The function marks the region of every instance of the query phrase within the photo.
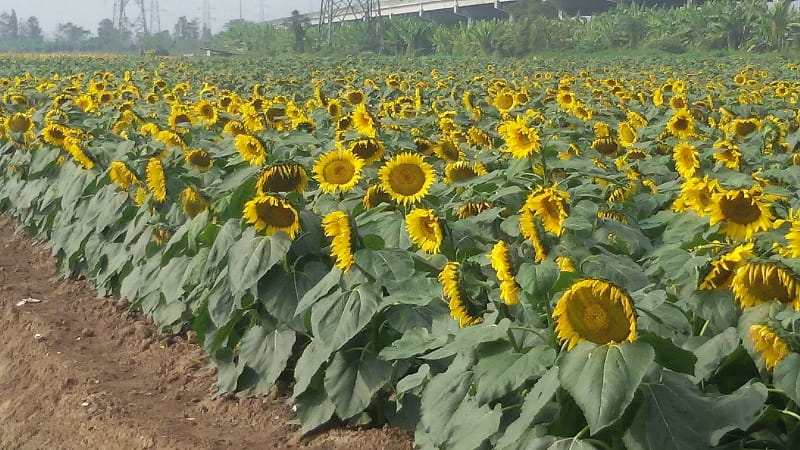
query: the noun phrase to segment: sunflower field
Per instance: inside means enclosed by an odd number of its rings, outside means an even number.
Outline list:
[[[798,64],[772,57],[687,59],[569,58],[487,61],[442,59],[237,60],[4,56],[0,58],[0,207],[28,232],[49,244],[65,275],[92,278],[101,296],[120,296],[152,318],[164,333],[193,330],[218,370],[218,393],[265,394],[280,380],[287,383],[304,433],[335,421],[359,425],[389,424],[410,430],[420,448],[673,449],[800,447],[800,124]]]

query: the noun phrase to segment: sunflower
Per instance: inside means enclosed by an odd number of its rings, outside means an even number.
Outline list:
[[[619,144],[624,147],[629,147],[638,141],[638,135],[635,129],[627,122],[621,122],[618,127],[617,133]]]
[[[456,162],[464,157],[463,153],[457,144],[451,140],[445,139],[432,146],[433,153],[448,163]],[[420,143],[415,140],[415,144],[419,152],[425,154],[427,152],[420,148],[420,144],[425,140],[421,138]]]
[[[223,131],[227,134],[231,136],[236,137],[243,134],[246,134],[247,130],[244,124],[238,121],[232,120],[225,124]]]
[[[253,225],[257,232],[264,230],[265,234],[269,235],[277,231],[285,231],[293,240],[298,233],[300,229],[299,217],[296,209],[284,199],[270,195],[262,194],[257,194],[254,198],[246,203],[243,210],[243,216],[248,224]]]
[[[346,192],[352,190],[361,178],[361,171],[364,165],[363,161],[348,150],[340,150],[326,153],[321,156],[313,167],[314,177],[320,184],[320,187],[324,193]]]
[[[791,225],[789,230],[785,236],[787,243],[786,249],[782,254],[787,257],[794,258],[800,257],[800,214],[794,211],[790,211],[789,218]]]
[[[512,109],[516,103],[516,99],[513,91],[507,89],[500,92],[492,98],[492,103],[501,113],[505,113]]]
[[[341,102],[337,99],[330,99],[326,106],[327,111],[331,118],[335,119],[339,119],[343,113],[343,108]]]
[[[366,97],[363,91],[359,90],[353,90],[346,93],[345,98],[349,104],[354,106],[359,105],[364,103]]]
[[[619,146],[616,140],[610,137],[600,137],[592,141],[591,148],[595,150],[601,154],[607,156],[612,155],[618,151]]]
[[[336,266],[345,272],[349,271],[354,262],[351,241],[351,230],[349,218],[346,212],[338,211],[334,211],[325,216],[322,221],[323,230],[325,235],[332,238],[331,249],[332,256],[336,259]]]
[[[699,217],[703,217],[710,214],[709,209],[711,208],[713,197],[723,189],[721,187],[716,179],[710,179],[706,176],[703,178],[691,178],[684,181],[681,187],[681,193],[672,204],[672,209],[677,212],[684,212],[690,210],[695,211]]]
[[[539,263],[543,262],[547,256],[548,250],[542,238],[542,235],[537,224],[536,218],[533,210],[525,208],[523,207],[519,221],[520,231],[523,236],[531,242],[534,252],[534,262]]]
[[[369,187],[366,191],[363,199],[362,204],[365,210],[371,209],[377,206],[381,203],[391,203],[391,197],[386,191],[381,184],[376,184]]]
[[[570,200],[570,196],[567,192],[560,190],[555,187],[545,188],[540,187],[529,194],[522,209],[531,211],[536,217],[540,218],[545,231],[553,233],[559,236],[563,233],[564,229],[563,224],[568,215],[568,204]]]
[[[6,120],[6,126],[9,132],[16,133],[25,133],[31,130],[33,126],[33,122],[29,116],[23,113],[16,113]]]
[[[215,124],[218,120],[218,113],[216,107],[210,102],[206,100],[200,100],[195,107],[195,112],[197,117],[200,121],[205,123],[209,127]]]
[[[637,321],[632,299],[620,288],[606,281],[595,279],[584,279],[572,285],[558,300],[553,315],[556,324],[555,331],[559,339],[567,342],[567,349],[570,350],[579,343],[587,340],[601,345],[619,343],[626,341],[631,342],[636,340]]]
[[[437,180],[433,166],[425,162],[420,155],[405,152],[396,156],[385,164],[379,171],[379,176],[384,190],[398,203],[408,205],[421,201],[427,194],[431,186]]]
[[[430,254],[434,254],[438,253],[443,240],[443,233],[439,219],[432,209],[414,208],[406,217],[406,227],[413,243],[423,251]]]
[[[746,260],[753,257],[754,243],[747,243],[736,247],[732,250],[711,261],[707,272],[702,279],[699,288],[701,290],[709,290],[722,289],[730,287],[733,276],[737,268]]]
[[[353,141],[348,148],[354,155],[362,159],[365,165],[369,165],[376,161],[380,160],[385,152],[385,147],[379,140],[372,138],[364,138]]]
[[[254,166],[260,166],[264,164],[266,160],[266,149],[261,140],[254,136],[243,134],[238,134],[235,139],[235,145],[242,159]]]
[[[183,149],[187,147],[183,139],[179,135],[174,132],[167,130],[163,130],[158,132],[155,139],[161,142],[168,147],[177,147]]]
[[[195,168],[201,172],[205,172],[209,170],[213,165],[213,161],[209,154],[205,150],[201,149],[193,149],[188,151],[187,151],[184,157],[185,162]]]
[[[731,281],[731,285],[735,300],[743,307],[747,308],[775,300],[788,305],[795,309],[800,309],[800,285],[791,271],[779,265],[767,263],[750,263],[739,266]]]
[[[66,127],[55,123],[51,123],[46,126],[42,131],[43,139],[48,143],[54,146],[60,147],[63,146],[65,138],[70,134],[70,130]]]
[[[352,123],[357,132],[364,136],[375,138],[377,131],[375,122],[363,103],[360,103],[352,113]]]
[[[284,163],[271,166],[263,172],[256,185],[258,192],[264,193],[269,192],[304,192],[308,182],[308,177],[305,168],[298,164],[292,163]]]
[[[737,145],[731,141],[725,140],[723,141],[719,141],[713,144],[713,148],[721,149],[721,151],[716,152],[712,155],[714,159],[722,164],[726,167],[733,170],[738,170],[741,162],[741,153]]]
[[[769,203],[763,201],[763,196],[759,187],[755,186],[749,189],[739,189],[723,190],[713,195],[710,207],[710,225],[715,225],[724,221],[723,231],[728,235],[734,238],[749,240],[755,233],[767,230],[772,228],[774,219]]]
[[[673,135],[679,138],[684,139],[694,136],[695,132],[695,126],[694,119],[688,109],[684,108],[677,110],[667,123],[667,130]]]
[[[171,128],[176,129],[183,126],[191,126],[194,120],[189,110],[186,106],[182,105],[176,105],[172,107],[168,123]]]
[[[576,270],[573,261],[569,257],[565,256],[559,256],[556,258],[556,262],[561,272],[576,272]]]
[[[157,202],[163,202],[166,197],[166,182],[163,167],[161,161],[157,158],[154,157],[149,159],[146,168],[146,183],[149,190]]]
[[[517,304],[520,300],[518,295],[519,291],[519,286],[515,280],[511,264],[509,251],[504,241],[500,240],[493,247],[488,257],[500,283],[500,297],[503,302],[509,305]]]
[[[563,110],[568,111],[572,109],[577,103],[577,99],[574,93],[568,90],[562,90],[556,95],[556,100],[560,106]]]
[[[505,121],[498,126],[499,133],[506,143],[507,151],[511,153],[514,158],[525,158],[539,152],[541,148],[541,144],[538,129],[528,126],[524,117],[520,116],[513,120]]]
[[[745,138],[746,136],[759,129],[761,125],[761,121],[756,118],[749,118],[747,119],[735,119],[728,124],[727,130],[730,135],[734,135],[739,138]]]
[[[763,324],[752,324],[749,329],[749,334],[755,351],[761,353],[767,370],[771,372],[779,362],[789,355],[791,349],[783,339],[770,327]]]
[[[697,148],[686,142],[681,142],[673,148],[673,158],[675,162],[676,171],[685,179],[693,178],[700,167],[700,163],[697,154]]]
[[[449,184],[455,182],[465,181],[478,176],[484,175],[488,173],[483,164],[476,162],[471,165],[466,161],[459,161],[445,165],[445,177],[444,182]]]
[[[180,204],[186,216],[193,218],[204,210],[209,207],[209,202],[202,196],[190,187],[186,187],[180,194]]]
[[[89,170],[94,167],[94,163],[85,153],[81,147],[81,140],[72,136],[67,136],[64,140],[64,148],[67,153],[69,153],[72,158],[85,169]]]
[[[448,303],[451,317],[458,321],[460,327],[464,327],[481,323],[483,322],[483,317],[470,311],[469,305],[466,301],[466,293],[461,289],[459,280],[460,264],[457,262],[448,262],[438,276],[443,288],[443,297]]]
[[[131,185],[139,183],[139,181],[135,174],[121,161],[113,161],[109,167],[109,176],[112,182],[120,186],[123,190],[127,190]]]
[[[483,201],[484,202],[470,202],[463,205],[458,209],[457,214],[458,219],[465,219],[469,217],[475,216],[486,210],[490,209],[493,207],[492,203],[487,202]]]

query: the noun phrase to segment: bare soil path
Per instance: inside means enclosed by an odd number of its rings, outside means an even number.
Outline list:
[[[14,230],[16,226],[5,216],[0,215],[0,449],[260,449],[264,448],[359,449],[409,449],[412,445],[407,433],[393,429],[332,429],[309,438],[302,438],[298,426],[288,424],[294,416],[284,394],[277,392],[262,398],[237,399],[232,396],[212,400],[216,372],[204,357],[202,350],[184,337],[158,335],[151,324],[139,315],[128,313],[125,305],[117,299],[98,299],[87,281],[64,280],[57,272],[47,247]],[[28,298],[38,299],[40,303],[17,304]]]

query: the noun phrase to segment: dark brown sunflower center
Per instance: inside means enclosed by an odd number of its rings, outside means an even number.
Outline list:
[[[256,205],[256,210],[259,218],[270,226],[278,228],[290,228],[295,222],[295,217],[294,213],[291,209],[278,205],[272,205],[268,203],[260,203]]]
[[[755,275],[750,281],[748,288],[751,295],[759,300],[764,302],[776,300],[782,303],[791,303],[794,299],[788,287],[783,283],[779,274],[781,269],[774,267],[768,267],[763,270],[758,270],[764,266],[756,266]]]
[[[367,139],[365,140],[360,140],[355,143],[352,148],[352,152],[361,159],[368,160],[379,152],[380,148],[377,142],[371,139]]]
[[[738,192],[733,198],[723,197],[720,201],[720,207],[725,218],[730,221],[739,224],[745,225],[750,224],[759,219],[761,215],[761,211],[755,199],[746,195],[742,192]]]

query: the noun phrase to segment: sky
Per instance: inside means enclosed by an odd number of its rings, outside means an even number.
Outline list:
[[[97,25],[103,18],[112,18],[115,0],[0,0],[0,12],[10,12],[13,8],[21,20],[30,16],[38,17],[46,36],[53,36],[58,23],[71,22],[84,28],[96,35]],[[270,20],[289,16],[293,9],[298,9],[302,14],[319,8],[319,0],[209,0],[212,21],[211,28],[214,33],[218,32],[227,21],[239,18],[239,3],[241,2],[242,18],[252,21]],[[161,30],[172,30],[179,16],[186,16],[189,20],[196,18],[203,20],[203,0],[159,0]],[[132,20],[137,16],[136,0],[128,0],[127,16]],[[151,0],[144,0],[149,24]]]

